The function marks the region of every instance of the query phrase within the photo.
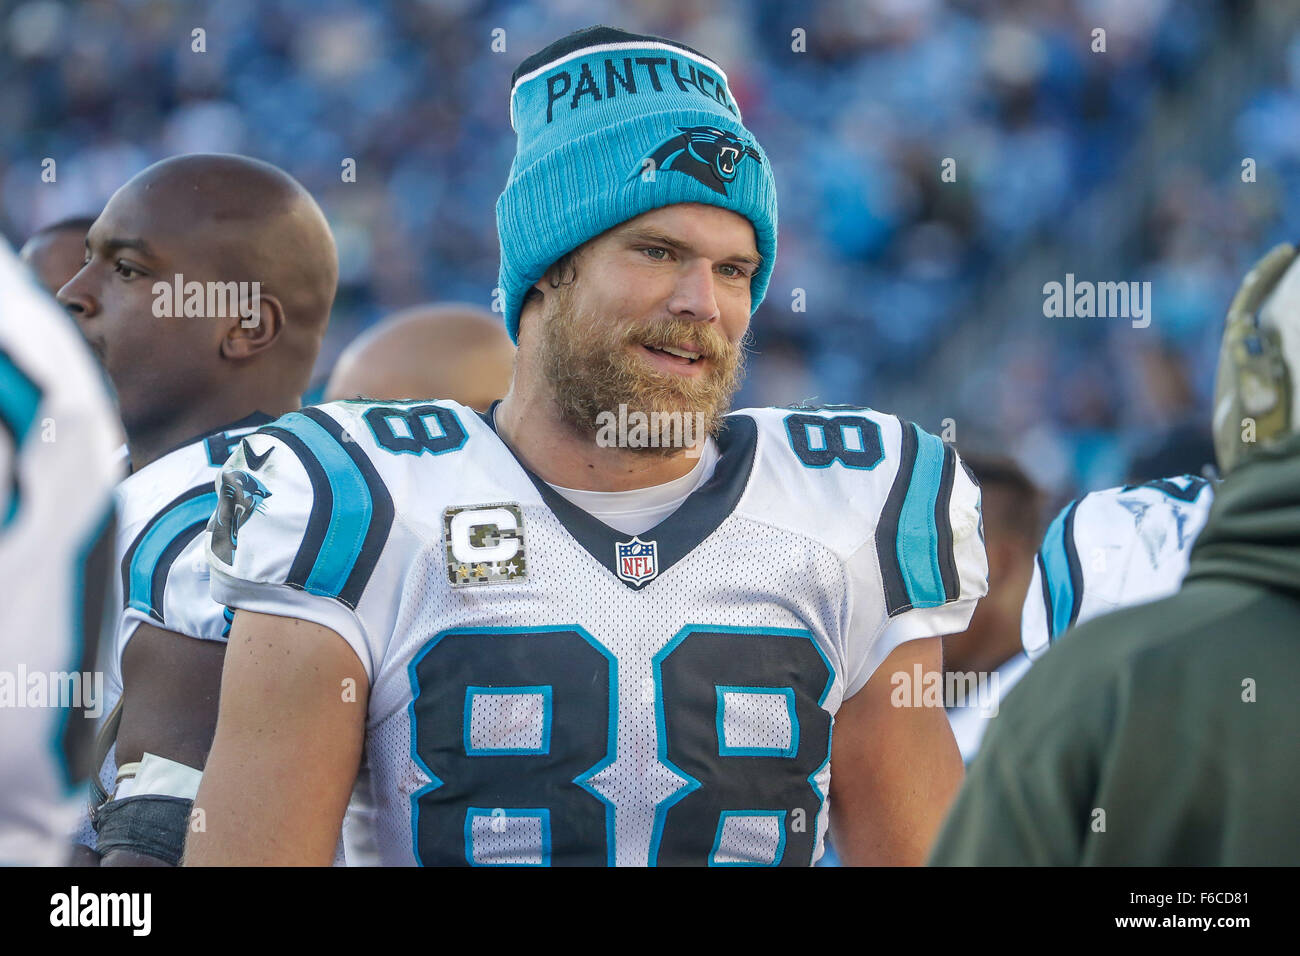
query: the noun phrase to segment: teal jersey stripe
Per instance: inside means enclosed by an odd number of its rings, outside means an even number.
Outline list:
[[[154,523],[136,546],[130,564],[128,605],[147,614],[153,612],[153,578],[163,555],[178,537],[197,524],[206,524],[218,505],[218,495],[214,491],[179,502]],[[162,614],[162,607],[157,607],[157,613]]]
[[[940,607],[947,600],[938,559],[938,531],[935,518],[936,503],[943,474],[944,446],[940,439],[910,423],[917,441],[917,454],[909,487],[900,513],[896,544],[897,555],[912,608]]]
[[[1066,537],[1068,518],[1074,505],[1065,506],[1052,522],[1047,530],[1040,554],[1046,575],[1046,589],[1052,603],[1046,609],[1049,637],[1053,639],[1061,634],[1070,626],[1075,598],[1076,583],[1071,572],[1067,551]]]
[[[0,348],[0,428],[10,433],[16,456],[36,420],[42,394],[40,388],[22,369],[18,367],[4,350]],[[7,525],[18,512],[20,494],[17,479],[18,466],[15,462],[10,479],[12,488],[5,514],[0,517],[0,527]]]
[[[41,391],[34,381],[15,364],[6,352],[0,349],[0,416],[12,434],[15,446],[21,445],[36,419],[41,396]]]
[[[304,588],[309,593],[338,598],[341,594],[359,557],[373,517],[373,503],[370,488],[360,469],[334,436],[318,423],[305,415],[295,412],[280,418],[275,424],[299,438],[323,468],[333,497],[333,505],[324,538]]]

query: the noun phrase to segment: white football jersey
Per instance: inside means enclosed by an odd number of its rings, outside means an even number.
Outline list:
[[[1204,478],[1187,475],[1093,492],[1067,505],[1049,526],[1039,552],[1022,613],[1022,644],[1031,660],[1039,658],[1070,627],[1122,607],[1154,601],[1177,591],[1187,570],[1191,547],[1206,522],[1214,496],[1213,486]]]
[[[383,864],[479,865],[618,864],[807,865],[818,859],[826,830],[833,715],[899,643],[962,630],[987,586],[978,487],[950,445],[892,416],[857,407],[750,409],[727,416],[714,473],[671,515],[641,535],[623,535],[579,509],[522,467],[485,417],[451,401],[403,403],[338,402],[285,416],[247,439],[222,474],[223,499],[208,534],[214,597],[235,608],[314,621],[339,633],[357,653],[371,685],[366,739],[379,851]]]
[[[128,475],[117,487],[114,496],[117,518],[115,557],[117,624],[111,646],[102,659],[106,677],[105,719],[122,695],[122,656],[127,644],[141,623],[201,640],[225,641],[230,623],[226,608],[212,599],[202,533],[218,503],[214,487],[222,466],[239,440],[274,419],[261,413],[200,436]],[[106,793],[113,795],[117,768],[115,748],[110,748],[98,775]],[[96,835],[85,812],[75,840],[95,848]]]
[[[111,490],[119,474],[114,452],[121,442],[120,427],[100,371],[74,326],[0,240],[0,578],[6,586],[0,612],[0,864],[48,865],[62,862],[68,850],[67,838],[83,800],[84,779],[71,779],[68,748],[74,724],[96,718],[103,707],[103,678],[94,671],[95,655],[110,593],[111,555]],[[86,728],[76,728],[89,747]]]

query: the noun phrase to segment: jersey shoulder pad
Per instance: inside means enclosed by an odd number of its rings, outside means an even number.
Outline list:
[[[852,553],[870,538],[875,520],[887,498],[898,463],[901,424],[895,417],[857,406],[800,406],[784,408],[750,408],[732,414],[752,418],[757,428],[757,447],[748,498],[754,512],[764,520],[819,539],[838,554]]]
[[[1191,547],[1207,519],[1214,492],[1212,484],[1204,478],[1185,475],[1094,492],[1080,499],[1073,523],[1075,548],[1084,587],[1083,613],[1087,615],[1090,592],[1108,605],[1121,606],[1161,596],[1181,582]]]
[[[469,410],[448,402],[338,402],[289,413],[243,440],[219,476],[218,505],[205,534],[215,600],[232,608],[308,620],[332,629],[353,647],[370,677],[401,609],[404,582],[414,561],[429,549],[431,524],[440,529],[442,480],[452,474],[442,463],[454,456],[444,454],[467,443],[470,428],[488,427],[467,417]]]
[[[354,609],[391,531],[394,516],[393,499],[366,449],[369,441],[342,403],[291,412],[243,439],[219,475],[216,486],[217,504],[207,528],[207,548],[215,570],[244,581],[284,585],[316,595],[330,597]]]
[[[1213,485],[1202,477],[1185,475],[1091,492],[1063,507],[1049,526],[1036,559],[1034,574],[1022,614],[1022,642],[1029,657],[1038,658],[1068,629],[1109,610],[1162,597],[1176,590],[1186,570],[1186,562],[1192,545],[1205,523],[1214,495]]]
[[[1090,494],[1085,498],[1112,499],[1123,505],[1126,501],[1137,500],[1175,510],[1184,509],[1188,514],[1207,515],[1215,496],[1215,483],[1203,477],[1185,474],[1172,477],[1151,480],[1143,483],[1126,485]]]
[[[951,446],[912,423],[862,406],[801,407],[745,410],[759,425],[753,477],[742,501],[749,517],[806,535],[836,553],[842,563],[847,597],[844,629],[845,695],[856,694],[895,648],[908,641],[958,632],[967,626],[977,600],[987,592],[987,563],[984,549],[978,483]]]
[[[758,425],[760,446],[752,488],[754,511],[771,520],[815,537],[846,558],[869,549],[878,563],[889,617],[910,609],[940,606],[972,592],[962,579],[983,582],[986,576],[978,484],[953,447],[913,423],[862,406],[830,405],[744,410]]]
[[[289,413],[242,441],[222,473],[218,490],[220,501],[209,528],[209,546],[216,569],[249,581],[282,584],[311,594],[334,598],[354,610],[396,525],[418,530],[417,538],[441,532],[427,517],[442,510],[434,499],[466,480],[460,473],[470,464],[450,454],[465,447],[471,436],[491,431],[472,410],[453,402],[424,400],[407,402],[340,401]]]

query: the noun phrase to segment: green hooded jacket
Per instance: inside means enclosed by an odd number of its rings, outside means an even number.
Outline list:
[[[1030,670],[1005,699],[940,834],[931,865],[1300,865],[1300,435],[1277,449],[1239,467],[1221,485],[1180,591],[1167,599],[1106,614],[1077,628]]]

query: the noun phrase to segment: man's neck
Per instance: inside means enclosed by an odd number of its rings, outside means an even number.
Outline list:
[[[593,434],[584,434],[564,421],[553,401],[548,398],[532,398],[512,391],[496,408],[495,424],[499,435],[524,466],[548,483],[572,489],[607,492],[632,490],[662,484],[681,477],[691,471],[700,460],[697,449],[684,449],[670,457],[646,454],[633,449],[598,446]]]
[[[185,414],[168,418],[146,428],[131,428],[127,430],[127,445],[132,472],[136,472],[197,437],[211,432],[260,412],[275,417],[297,409],[301,401],[281,399],[251,403],[245,397],[237,401],[205,403],[202,407]]]

